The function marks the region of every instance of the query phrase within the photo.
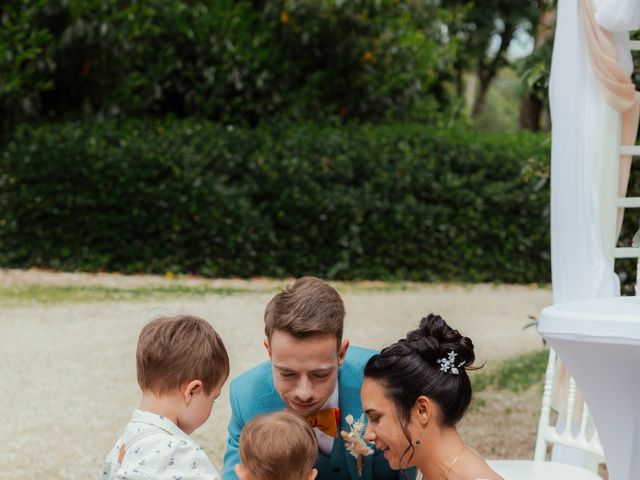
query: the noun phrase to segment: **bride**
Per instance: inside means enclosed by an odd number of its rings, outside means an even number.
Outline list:
[[[408,333],[407,337],[387,347],[368,361],[364,373],[365,377],[361,391],[362,405],[368,419],[364,439],[375,444],[376,448],[383,451],[390,466],[395,469],[418,468],[417,479],[434,480],[502,480],[500,476],[492,470],[476,451],[464,443],[455,426],[463,416],[471,400],[471,384],[465,368],[472,366],[475,358],[472,341],[447,325],[444,319],[437,315],[431,314],[421,320],[419,328]]]

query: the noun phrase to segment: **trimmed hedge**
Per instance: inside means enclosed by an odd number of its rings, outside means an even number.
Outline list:
[[[21,126],[0,150],[0,265],[7,267],[48,267],[67,270],[192,273],[208,276],[275,276],[312,274],[335,279],[377,278],[381,279],[537,282],[549,280],[548,182],[538,179],[535,165],[546,165],[550,147],[545,136],[529,134],[493,135],[457,128],[436,131],[421,125],[323,127],[311,124],[266,126],[243,130],[195,120],[66,123]]]

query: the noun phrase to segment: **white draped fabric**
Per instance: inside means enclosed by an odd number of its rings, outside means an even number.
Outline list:
[[[597,8],[596,17],[597,24],[610,31],[617,32],[627,32],[632,30],[636,30],[640,28],[640,2],[637,0],[603,0],[593,5]]]
[[[554,303],[580,299],[619,296],[619,281],[614,272],[611,250],[616,240],[616,207],[618,168],[617,148],[620,142],[621,114],[606,103],[602,87],[595,76],[588,56],[585,14],[581,0],[559,0],[550,83],[550,103],[552,123],[551,188],[551,242],[553,291]],[[628,31],[640,27],[640,2],[636,0],[603,0],[594,3],[597,24],[616,30],[613,35],[621,68],[630,76],[632,69],[632,62],[628,46]]]
[[[602,71],[594,72],[593,28],[603,28],[612,32],[613,54],[617,58],[619,73],[629,76],[633,67],[628,40],[628,31],[640,28],[640,0],[559,0],[549,92],[552,124],[551,185],[551,242],[553,297],[555,304],[581,299],[618,296],[620,292],[619,280],[614,271],[612,252],[617,240],[622,212],[616,212],[616,197],[625,192],[630,160],[624,159],[621,165],[618,155],[621,133],[622,113],[611,106],[611,95],[603,85]],[[564,447],[554,448],[553,459],[582,465],[588,461],[583,452]],[[567,381],[566,370],[559,368],[559,381]],[[595,23],[589,9],[588,1],[595,11]]]

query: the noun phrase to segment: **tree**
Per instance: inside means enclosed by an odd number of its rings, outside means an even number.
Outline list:
[[[488,91],[500,68],[511,65],[511,61],[508,56],[508,49],[514,39],[516,32],[529,35],[537,23],[539,14],[539,4],[545,0],[485,0],[481,1],[469,0],[452,0],[447,2],[447,8],[463,11],[464,15],[458,15],[455,21],[448,25],[452,37],[459,39],[460,43],[456,64],[459,92],[464,73],[472,73],[478,78],[478,86],[471,109],[472,118],[477,118],[483,109]]]
[[[523,94],[520,111],[519,128],[524,130],[539,131],[541,127],[540,123],[543,110],[547,104],[550,66],[555,29],[556,11],[556,0],[548,0],[540,2],[538,20],[535,32],[534,50],[521,64],[519,69],[523,82]]]

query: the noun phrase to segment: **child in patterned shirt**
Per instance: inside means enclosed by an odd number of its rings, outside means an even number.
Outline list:
[[[144,479],[167,480],[219,480],[220,476],[203,451],[189,436],[209,418],[215,400],[219,397],[221,389],[229,374],[229,359],[222,340],[209,323],[199,317],[185,315],[174,317],[161,317],[150,322],[142,330],[139,337],[136,358],[138,383],[142,391],[141,409],[133,411],[132,419],[106,459],[100,480],[133,480]]]
[[[235,466],[234,470],[240,480],[314,480],[319,472],[314,468],[318,451],[317,440],[313,431],[306,421],[296,413],[284,411],[269,414],[256,416],[246,423],[239,438],[239,453],[242,463]]]

